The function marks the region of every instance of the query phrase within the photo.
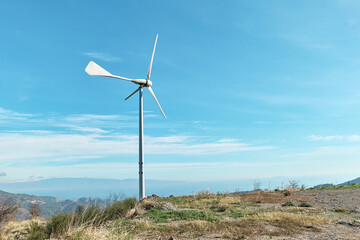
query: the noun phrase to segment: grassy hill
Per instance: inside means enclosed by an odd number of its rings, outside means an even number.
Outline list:
[[[173,197],[163,197],[153,196],[138,202],[133,198],[113,202],[104,208],[92,205],[71,214],[67,213],[56,215],[46,221],[11,222],[2,229],[2,239],[9,239],[66,239],[76,240],[107,239],[360,239],[360,209],[358,204],[360,200],[360,184],[355,184],[343,188],[335,187],[331,189],[310,190],[288,189],[272,191],[262,191],[246,193],[220,194],[214,194],[204,191],[193,195]]]

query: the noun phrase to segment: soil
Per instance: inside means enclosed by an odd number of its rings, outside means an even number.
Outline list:
[[[360,240],[360,189],[346,189],[342,190],[314,190],[293,192],[291,197],[297,205],[302,202],[305,202],[311,205],[311,208],[322,211],[324,215],[328,217],[332,220],[331,224],[321,226],[317,226],[317,231],[305,231],[299,234],[292,236],[257,236],[234,238],[235,239],[248,239],[265,240],[269,239],[276,240],[293,240],[297,239],[306,240]],[[266,208],[270,207],[281,208],[281,203],[268,203],[266,204],[259,204],[257,208]],[[227,238],[222,238],[216,234],[212,234],[207,236],[203,236],[195,239],[199,239],[203,240],[208,239],[229,239]],[[301,201],[297,201],[296,199],[301,199]]]
[[[330,217],[333,221],[333,223],[328,225],[318,227],[319,231],[316,232],[312,231],[304,232],[295,236],[289,237],[276,237],[262,236],[254,238],[260,240],[270,239],[279,240],[295,240],[293,239],[312,240],[360,240],[360,189],[344,189],[342,190],[324,190],[302,191],[293,193],[293,196],[302,197],[307,200],[307,202],[315,208],[323,210],[325,215]]]

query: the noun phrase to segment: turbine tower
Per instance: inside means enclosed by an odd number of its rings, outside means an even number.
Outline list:
[[[156,37],[152,55],[149,68],[147,72],[147,76],[146,79],[132,79],[114,75],[110,73],[92,61],[90,61],[85,70],[89,75],[94,76],[101,76],[115,78],[130,81],[134,83],[139,85],[139,87],[124,100],[127,100],[137,92],[139,92],[139,201],[145,197],[145,189],[144,166],[144,153],[143,122],[143,88],[146,87],[149,91],[155,100],[165,119],[166,116],[161,107],[151,87],[152,83],[150,80],[151,72],[158,36],[157,34]]]

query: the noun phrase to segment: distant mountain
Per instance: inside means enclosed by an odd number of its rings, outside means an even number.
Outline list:
[[[0,183],[0,190],[16,194],[26,194],[40,196],[50,196],[65,199],[77,200],[84,197],[98,198],[105,199],[109,199],[111,195],[116,194],[122,197],[138,197],[138,179],[126,179],[122,180],[114,179],[90,178],[54,178],[52,179],[45,179],[37,181],[7,183]],[[208,190],[213,193],[222,192],[237,192],[250,191],[254,189],[254,179],[233,179],[229,180],[197,181],[184,181],[156,180],[146,179],[146,194],[149,195],[155,194],[161,196],[165,196],[174,195],[174,196],[195,194],[200,191]],[[265,189],[272,189],[285,187],[293,178],[280,176],[271,178],[257,179],[261,184],[260,188]],[[344,181],[349,178],[344,177],[339,181],[339,177],[324,177],[308,176],[296,179],[302,185],[313,186],[319,183],[334,182],[338,181],[340,182]]]
[[[0,203],[7,199],[19,205],[20,208],[17,214],[17,219],[31,219],[29,212],[29,210],[32,204],[37,204],[42,214],[42,216],[46,218],[54,214],[57,214],[61,212],[70,212],[76,209],[77,205],[86,205],[94,203],[97,203],[101,205],[105,205],[105,200],[99,199],[86,198],[82,198],[78,200],[66,200],[54,197],[41,197],[32,195],[22,194],[14,194],[6,192],[0,190]]]
[[[360,184],[360,177],[357,178],[346,182],[345,182],[338,185],[339,186],[343,186],[350,185],[356,183]]]
[[[85,197],[92,197],[105,199],[109,199],[111,195],[117,194],[117,195],[129,197],[138,195],[138,179],[126,179],[122,180],[112,179],[90,178],[54,178],[52,179],[47,179],[36,181],[8,183],[0,183],[0,188],[1,190],[13,193],[21,193],[40,196],[47,196],[60,197],[64,199],[70,199],[74,200]],[[146,180],[146,192],[150,194],[155,193],[158,195],[165,195],[164,189],[175,189],[174,193],[169,193],[175,195],[180,186],[185,185],[189,186],[188,182],[172,181]]]
[[[315,189],[319,189],[327,187],[334,187],[337,185],[331,184],[320,184],[313,187]]]
[[[360,177],[357,178],[349,181],[346,181],[346,182],[336,185],[331,183],[321,184],[315,186],[312,188],[318,189],[326,187],[344,186],[349,185],[356,183],[360,184]]]

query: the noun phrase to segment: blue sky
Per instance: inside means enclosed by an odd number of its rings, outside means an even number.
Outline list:
[[[0,181],[21,181],[58,177],[137,178],[138,145],[138,100],[135,96],[125,102],[124,98],[136,89],[136,85],[121,80],[88,76],[84,70],[90,59],[114,74],[132,78],[145,78],[156,34],[159,36],[151,78],[154,90],[168,118],[164,119],[147,90],[144,97],[145,123],[145,173],[147,178],[179,180],[212,180],[288,176],[300,179],[305,176],[333,176],[350,179],[359,175],[360,161],[360,2],[351,0],[323,1],[196,1],[31,1],[5,1],[0,3]]]

